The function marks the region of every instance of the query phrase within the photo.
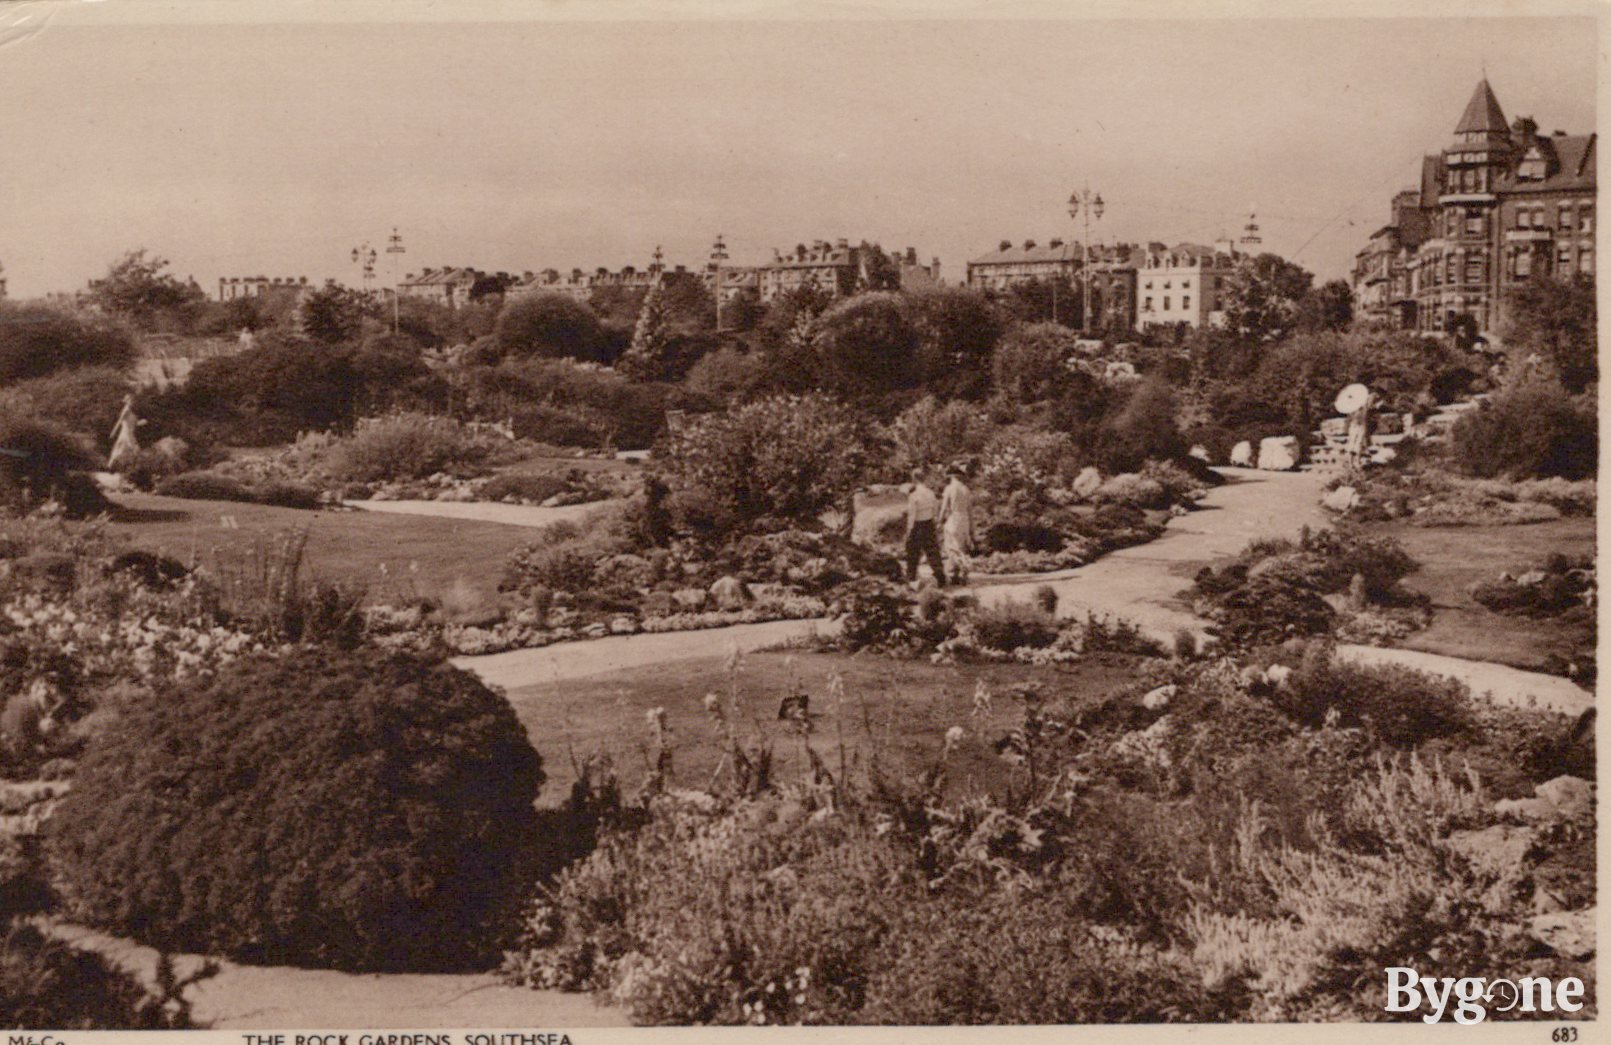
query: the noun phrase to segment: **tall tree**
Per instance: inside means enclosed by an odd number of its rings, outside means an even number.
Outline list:
[[[181,282],[165,271],[169,262],[141,248],[127,253],[109,265],[105,277],[91,282],[87,297],[91,303],[109,313],[120,316],[143,328],[151,327],[158,315],[205,301],[205,296],[194,284]]]
[[[312,340],[327,345],[341,345],[356,340],[362,332],[363,320],[369,304],[361,293],[328,281],[324,286],[305,294],[297,309],[296,324],[303,335]]]
[[[1307,292],[1299,302],[1296,324],[1298,330],[1306,333],[1333,332],[1346,330],[1353,321],[1353,297],[1351,288],[1346,281],[1338,279],[1329,281]]]
[[[655,380],[662,376],[667,345],[665,294],[662,281],[657,279],[645,295],[629,348],[616,363],[616,370],[636,380]]]
[[[823,387],[851,399],[873,399],[888,392],[911,387],[919,377],[916,356],[918,336],[899,295],[887,291],[860,295],[840,302],[822,315],[816,339]]]
[[[1597,379],[1597,307],[1594,277],[1580,273],[1568,279],[1541,279],[1532,281],[1509,296],[1503,338],[1508,353],[1516,362],[1532,354],[1540,355],[1554,366],[1567,390],[1576,395]]]
[[[989,391],[991,354],[1004,329],[1002,313],[979,291],[963,287],[945,287],[905,295],[909,315],[918,335],[918,363],[921,380],[925,387],[942,398],[983,398]]]
[[[1291,333],[1296,323],[1299,303],[1310,290],[1314,276],[1299,265],[1273,254],[1266,253],[1242,259],[1222,285],[1220,298],[1228,330],[1241,337],[1256,341],[1277,341]]]

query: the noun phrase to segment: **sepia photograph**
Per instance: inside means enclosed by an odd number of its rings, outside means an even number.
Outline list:
[[[695,2],[45,0],[0,4],[0,918],[0,1021],[11,1045],[83,1045],[85,1031],[163,1031],[227,1045],[584,1045],[650,1028],[743,1027],[1051,1028],[1204,1040],[1434,1034],[1500,1022],[1528,1043],[1590,1041],[1597,1013],[1597,113],[1607,37],[1599,5],[1520,3],[1361,8],[1220,3]]]

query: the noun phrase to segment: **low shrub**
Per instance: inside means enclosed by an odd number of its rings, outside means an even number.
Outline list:
[[[572,488],[572,484],[566,478],[553,475],[515,474],[503,474],[489,479],[479,490],[480,499],[490,501],[501,501],[512,498],[522,501],[539,504]]]
[[[106,1030],[176,1030],[193,1028],[188,1009],[179,999],[149,992],[133,975],[113,966],[105,957],[44,935],[37,926],[11,918],[0,941],[0,1022],[13,1029]],[[164,958],[158,969],[159,977],[166,977],[175,996],[180,985],[173,979],[171,966]]]
[[[1468,689],[1455,679],[1428,674],[1395,664],[1368,665],[1342,661],[1321,644],[1308,649],[1285,683],[1276,689],[1272,698],[1277,707],[1300,724],[1318,728],[1334,713],[1342,726],[1365,726],[1387,744],[1408,749],[1430,739],[1464,733],[1473,728],[1475,721]]]
[[[243,482],[215,472],[203,471],[184,473],[169,477],[158,482],[153,490],[157,495],[187,499],[246,502],[255,500],[250,488]]]
[[[1038,604],[1007,599],[994,606],[976,610],[973,615],[973,622],[978,643],[983,648],[1008,652],[1021,648],[1047,648],[1057,641],[1060,629],[1053,613]]]
[[[532,804],[543,778],[540,761],[507,703],[472,676],[440,663],[367,649],[344,653],[324,646],[237,660],[213,677],[162,685],[150,700],[132,703],[94,736],[49,827],[48,855],[72,917],[162,948],[219,953],[247,960],[370,970],[435,971],[475,967],[497,957],[530,882],[527,863],[535,822]]]
[[[1055,552],[1062,548],[1065,542],[1064,537],[1057,529],[1039,522],[1000,521],[992,523],[984,530],[983,541],[985,548],[992,552],[1034,551]]]
[[[322,501],[320,491],[312,486],[294,482],[271,480],[259,484],[250,491],[252,500],[257,503],[273,506],[307,510],[320,508]]]
[[[1574,608],[1592,608],[1596,593],[1595,565],[1591,559],[1570,560],[1563,556],[1555,556],[1540,567],[1513,578],[1508,575],[1476,585],[1472,590],[1473,600],[1495,612],[1537,617],[1556,616]]]

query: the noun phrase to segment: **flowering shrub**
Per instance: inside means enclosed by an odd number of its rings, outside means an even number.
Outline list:
[[[1391,757],[1376,723],[1388,707],[1351,703],[1363,727],[1326,715],[1301,726],[1271,704],[1301,697],[1332,666],[1320,656],[1304,665],[1152,661],[1137,665],[1135,680],[1101,695],[1028,686],[995,695],[981,678],[965,723],[951,727],[933,764],[891,775],[876,755],[836,775],[816,756],[795,785],[772,780],[708,792],[649,792],[601,827],[598,847],[539,893],[503,975],[531,986],[594,990],[625,1008],[636,1022],[659,1024],[1002,1023],[1363,1019],[1380,1014],[1380,968],[1403,963],[1451,973],[1479,959],[1507,977],[1562,969],[1516,930],[1532,913],[1535,860],[1484,863],[1470,836],[1498,822],[1487,792],[1475,774],[1446,772],[1439,760]],[[1006,787],[943,799],[950,759],[977,746],[1009,766]],[[1507,717],[1444,736],[1494,765],[1507,765],[1511,732],[1556,729]],[[1005,736],[985,727],[1006,695],[1021,706]],[[666,758],[664,723],[650,711],[651,754]],[[1574,908],[1592,904],[1592,889],[1572,893]],[[1532,836],[1556,860],[1569,849]]]
[[[667,437],[662,452],[656,452],[656,467],[670,491],[668,502],[676,526],[717,534],[748,527],[764,517],[808,522],[825,510],[846,505],[864,470],[867,439],[860,416],[836,401],[819,395],[771,397],[695,418]]]
[[[472,469],[482,464],[490,454],[492,445],[486,437],[451,419],[417,414],[400,414],[361,421],[351,436],[335,446],[330,463],[332,474],[339,479],[365,481],[389,479],[417,479],[436,473]]]

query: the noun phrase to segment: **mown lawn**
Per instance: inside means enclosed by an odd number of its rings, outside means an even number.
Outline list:
[[[307,511],[243,503],[177,499],[144,494],[119,494],[112,499],[122,508],[108,529],[128,536],[135,545],[187,562],[208,563],[219,555],[238,556],[291,530],[308,530],[305,569],[313,577],[368,586],[371,599],[384,601],[415,595],[435,597],[457,588],[459,595],[492,600],[507,557],[533,537],[531,529],[492,523],[355,511]]]
[[[1535,619],[1494,613],[1472,600],[1470,589],[1476,582],[1496,579],[1502,570],[1517,574],[1557,552],[1571,556],[1595,554],[1595,521],[1590,518],[1569,518],[1545,523],[1502,526],[1418,527],[1400,523],[1374,525],[1371,532],[1397,538],[1422,567],[1404,580],[1407,587],[1429,594],[1435,607],[1432,626],[1405,639],[1403,647],[1452,656],[1496,662],[1526,669],[1541,669],[1552,653],[1569,658],[1587,642],[1587,628],[1565,627],[1556,619]]]
[[[564,800],[572,777],[570,761],[601,753],[609,756],[628,791],[643,780],[649,765],[648,711],[663,706],[671,732],[674,787],[706,789],[721,762],[723,744],[702,699],[710,692],[726,697],[735,685],[740,695],[739,735],[747,747],[770,742],[776,782],[796,782],[810,762],[802,747],[807,740],[832,773],[840,774],[840,743],[853,777],[876,755],[903,779],[935,764],[948,729],[960,725],[967,733],[949,762],[948,784],[953,795],[1003,787],[1012,769],[995,754],[994,743],[1021,721],[1023,705],[1010,694],[1012,687],[1033,681],[1047,696],[1089,693],[1093,698],[1136,681],[1135,660],[1100,654],[1071,665],[1036,667],[1021,665],[944,666],[864,654],[763,652],[744,656],[734,676],[723,658],[689,660],[510,690],[508,697],[541,755],[549,777],[539,804],[554,805]],[[803,739],[796,727],[778,719],[779,701],[793,691],[809,696],[810,734]],[[989,714],[973,716],[976,685],[982,678],[993,694]],[[844,702],[835,707],[828,681],[835,672],[844,680]]]

